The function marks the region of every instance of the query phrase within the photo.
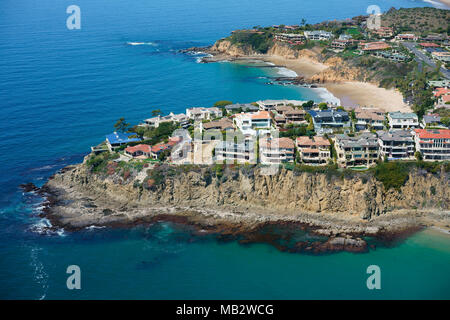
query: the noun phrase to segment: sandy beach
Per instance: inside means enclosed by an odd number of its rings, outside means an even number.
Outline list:
[[[380,88],[373,84],[361,82],[347,82],[343,83],[328,83],[324,85],[333,95],[340,99],[343,106],[354,106],[358,105],[363,106],[373,106],[384,110],[387,112],[397,111],[406,112],[412,112],[411,108],[403,102],[402,94],[397,90]]]
[[[307,78],[309,78],[318,73],[329,67],[324,64],[320,63],[307,58],[293,59],[287,59],[283,57],[277,56],[265,56],[265,60],[276,65],[287,67],[286,68],[294,71],[300,76]]]
[[[323,86],[336,97],[340,99],[343,106],[373,106],[384,110],[387,112],[393,111],[412,112],[411,108],[403,102],[402,94],[397,90],[380,88],[373,84],[361,82],[350,81],[342,83],[327,83]],[[325,64],[320,63],[307,58],[289,59],[278,56],[264,56],[264,60],[285,67],[294,71],[300,76],[308,78],[328,68]]]

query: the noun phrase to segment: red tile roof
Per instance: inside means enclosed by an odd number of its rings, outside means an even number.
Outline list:
[[[270,115],[268,111],[258,111],[260,112],[251,115],[251,118],[254,119],[271,119]]]
[[[296,139],[297,145],[301,146],[305,145],[310,146],[330,146],[330,142],[326,139],[322,137],[318,136],[319,137],[314,137],[314,140],[309,137],[305,136],[301,136]]]
[[[151,151],[154,153],[158,153],[159,152],[167,149],[171,146],[170,145],[162,143],[155,145],[151,147]]]
[[[281,138],[278,138],[278,149],[294,149],[295,147],[293,140],[289,138],[285,137]],[[275,140],[271,140],[263,139],[260,141],[260,145],[263,147],[269,148],[272,149],[276,149],[276,144]]]
[[[416,134],[418,135],[420,139],[450,139],[450,130],[448,129],[434,129],[430,130],[422,129],[415,129]]]
[[[144,144],[139,144],[139,145],[127,147],[125,150],[126,152],[130,153],[134,153],[138,151],[140,151],[146,153],[150,153],[150,150],[151,146]]]
[[[440,47],[440,46],[434,43],[420,43],[420,46],[425,47]]]
[[[319,149],[303,148],[301,151],[301,153],[317,153],[317,155],[320,151]]]
[[[365,43],[362,50],[365,51],[382,50],[390,48],[390,47],[387,43],[383,42],[371,42],[369,43]]]
[[[444,88],[436,88],[436,90],[434,92],[435,97],[441,97],[439,96],[450,94],[450,89]]]

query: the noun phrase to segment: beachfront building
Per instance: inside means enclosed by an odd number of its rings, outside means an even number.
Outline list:
[[[378,51],[389,49],[391,47],[385,42],[380,41],[376,42],[360,42],[358,45],[358,46],[363,52],[372,53]]]
[[[429,130],[425,129],[416,129],[414,131],[416,150],[422,154],[423,160],[428,161],[437,161],[450,160],[450,129],[433,129]]]
[[[418,117],[415,113],[390,112],[389,114],[388,112],[388,119],[389,125],[391,129],[410,129],[419,128],[419,124]]]
[[[385,111],[379,108],[371,107],[365,107],[357,106],[355,107],[348,107],[345,109],[352,110],[356,113],[354,114],[356,114],[364,112],[368,112],[373,113],[380,116],[384,116],[385,112]]]
[[[426,48],[439,48],[440,46],[440,45],[430,42],[423,42],[418,44],[420,45],[420,46],[425,49]]]
[[[279,115],[284,115],[286,112],[294,110],[295,109],[291,106],[285,105],[284,104],[282,105],[276,106],[273,111],[274,111]]]
[[[301,106],[307,101],[293,100],[261,100],[256,102],[259,108],[259,110],[266,111],[270,111],[274,110],[278,107],[285,106],[290,106],[292,107]]]
[[[287,43],[294,45],[299,45],[304,44],[305,39],[306,39],[305,35],[301,34],[293,33],[276,33],[274,36],[276,41]]]
[[[246,136],[248,132],[253,135],[256,134],[255,130],[260,129],[270,129],[272,126],[272,119],[268,111],[259,111],[255,113],[245,113],[235,114],[233,120],[235,126]]]
[[[408,33],[404,33],[406,34],[399,34],[395,36],[395,40],[398,41],[417,41],[419,37],[414,34]]]
[[[329,109],[325,110],[311,110],[307,112],[312,116],[314,127],[316,132],[320,132],[324,129],[349,128],[351,125],[349,114],[345,111],[341,110],[332,110]]]
[[[301,136],[296,139],[296,145],[300,155],[301,161],[308,164],[315,165],[326,165],[331,158],[330,146],[330,142],[326,138],[319,136],[313,137]]]
[[[233,141],[221,141],[215,146],[214,153],[214,162],[219,163],[256,163],[256,158],[255,145],[253,139],[246,139],[242,142],[237,143]]]
[[[247,104],[235,103],[237,104],[232,104],[225,106],[225,110],[228,112],[234,113],[247,112],[255,112],[259,110],[259,107],[252,104],[246,103]]]
[[[141,139],[136,137],[136,133],[131,133],[113,132],[113,133],[106,136],[106,144],[109,150],[111,151],[115,151],[122,146],[127,144],[130,143],[137,142],[141,141]]]
[[[302,124],[306,123],[305,116],[306,116],[306,112],[305,110],[297,109],[293,109],[285,112],[284,115],[287,124]]]
[[[216,107],[207,108],[197,107],[193,107],[195,108],[190,108],[186,109],[186,114],[189,119],[198,120],[209,120],[217,118],[222,117],[222,111],[221,109]]]
[[[180,113],[182,114],[175,114],[171,112],[169,115],[165,116],[161,116],[159,115],[155,117],[144,120],[145,125],[147,125],[153,128],[158,128],[161,123],[168,122],[175,122],[179,123],[183,127],[189,122],[189,118],[187,115]]]
[[[230,130],[234,130],[234,128],[233,121],[227,118],[223,118],[221,119],[216,121],[212,121],[203,123],[200,124],[201,131],[206,130],[204,131],[215,130],[226,131]]]
[[[261,111],[269,111],[273,110],[277,107],[286,105],[284,101],[285,100],[259,100],[261,101],[257,101],[256,103]]]
[[[449,89],[450,87],[450,80],[445,79],[443,80],[430,80],[427,82],[428,86],[432,88],[437,90],[440,88],[444,88]]]
[[[354,127],[356,131],[373,129],[376,130],[382,130],[385,128],[383,123],[385,119],[384,115],[380,115],[379,112],[373,112],[369,109],[359,109],[355,111],[355,120]]]
[[[283,106],[279,106],[275,107],[274,112],[275,113],[274,118],[275,123],[279,126],[281,125],[288,124],[301,124],[306,123],[305,119],[306,111],[301,109],[294,109],[292,106],[288,105],[281,105]]]
[[[437,87],[433,92],[434,96],[436,99],[436,106],[441,105],[445,105],[449,100],[450,102],[450,89],[445,87]]]
[[[441,122],[441,118],[439,114],[431,114],[431,113],[427,115],[424,115],[421,123],[420,124],[421,127],[424,128],[431,128],[429,127],[435,128],[439,128],[446,129],[445,125]]]
[[[337,39],[333,40],[330,46],[332,49],[337,50],[345,50],[345,49],[353,46],[354,44],[355,46],[356,41],[352,39]]]
[[[170,150],[176,145],[182,141],[183,140],[179,137],[171,137],[167,143],[159,143],[151,147],[151,157],[156,160],[162,152],[167,151],[165,150]]]
[[[301,107],[308,101],[296,100],[290,100],[285,99],[281,100],[270,100],[258,101],[255,103],[259,106],[259,110],[270,111],[276,110],[276,107],[286,106],[295,107]]]
[[[346,168],[346,167],[363,166],[370,166],[375,164],[379,156],[378,153],[378,140],[376,135],[368,132],[353,137],[346,134],[337,134],[334,138],[335,146],[337,154],[337,161],[339,166]]]
[[[414,137],[411,131],[407,130],[392,130],[388,131],[377,131],[379,148],[380,157],[384,159],[385,157],[389,160],[413,160],[414,156],[415,146]]]
[[[264,164],[280,164],[286,162],[293,162],[295,154],[295,145],[292,139],[288,138],[267,138],[259,140],[259,146],[260,162]]]
[[[142,144],[138,144],[140,145],[126,147],[124,151],[125,155],[126,155],[132,158],[142,159],[146,159],[152,156],[151,147],[150,145]]]
[[[437,51],[433,51],[435,52],[431,52],[431,56],[436,60],[438,60],[445,63],[450,62],[450,52],[444,51],[446,52]]]
[[[439,100],[441,97],[445,96],[450,95],[450,89],[448,88],[437,88],[433,90],[433,94],[435,98]]]
[[[376,29],[372,29],[371,32],[374,35],[380,38],[389,38],[393,37],[394,33],[394,31],[392,27],[380,27]]]
[[[274,25],[272,26],[274,29],[288,31],[292,31],[297,29],[300,27],[297,25]]]
[[[443,34],[441,34],[431,33],[421,39],[426,42],[431,42],[440,43],[444,42],[448,40],[448,36]]]
[[[325,31],[321,30],[317,30],[313,31],[304,31],[304,33],[305,37],[309,40],[319,41],[323,41],[330,40],[332,37],[333,39],[333,34],[330,32]]]
[[[410,58],[409,56],[408,56],[395,51],[382,51],[378,50],[372,53],[373,56],[386,59],[395,62],[405,62],[411,59]]]
[[[287,124],[286,119],[284,115],[276,114],[273,116],[273,120],[277,128],[280,128]]]

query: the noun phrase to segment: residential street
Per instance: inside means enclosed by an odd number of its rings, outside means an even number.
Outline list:
[[[416,43],[412,42],[403,42],[403,45],[410,51],[414,53],[416,57],[416,61],[420,63],[425,63],[433,68],[436,68],[436,63],[422,52],[418,49],[416,47]],[[449,70],[445,70],[441,67],[441,73],[443,74],[445,78],[450,79],[450,72]]]

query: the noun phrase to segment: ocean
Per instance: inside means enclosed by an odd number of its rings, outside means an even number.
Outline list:
[[[134,124],[151,116],[151,110],[160,109],[166,112],[182,112],[189,106],[207,106],[224,99],[242,103],[265,99],[323,100],[332,98],[326,92],[293,86],[267,85],[268,78],[292,72],[282,68],[263,68],[226,62],[205,64],[198,63],[198,56],[179,53],[179,49],[208,45],[236,29],[277,24],[299,24],[303,17],[310,23],[326,20],[347,18],[364,13],[374,1],[364,0],[291,1],[246,0],[212,1],[94,0],[1,0],[0,5],[0,129],[0,298],[5,299],[180,299],[245,298],[260,299],[373,298],[378,299],[405,298],[450,299],[450,237],[439,232],[423,231],[389,248],[380,247],[365,254],[342,253],[318,256],[284,253],[264,244],[243,246],[234,242],[220,243],[213,239],[192,239],[185,230],[169,224],[123,230],[91,229],[73,233],[62,230],[47,233],[43,227],[49,222],[36,216],[41,210],[42,199],[32,194],[23,194],[18,185],[29,181],[41,186],[50,175],[64,166],[78,162],[113,129],[114,121],[121,117]],[[68,290],[66,268],[70,265],[79,265],[82,273],[82,290]],[[402,0],[377,0],[381,10],[397,7],[433,6],[431,2]],[[382,290],[368,290],[366,267],[380,265],[382,276]],[[75,4],[81,8],[81,30],[68,30],[66,7]]]

